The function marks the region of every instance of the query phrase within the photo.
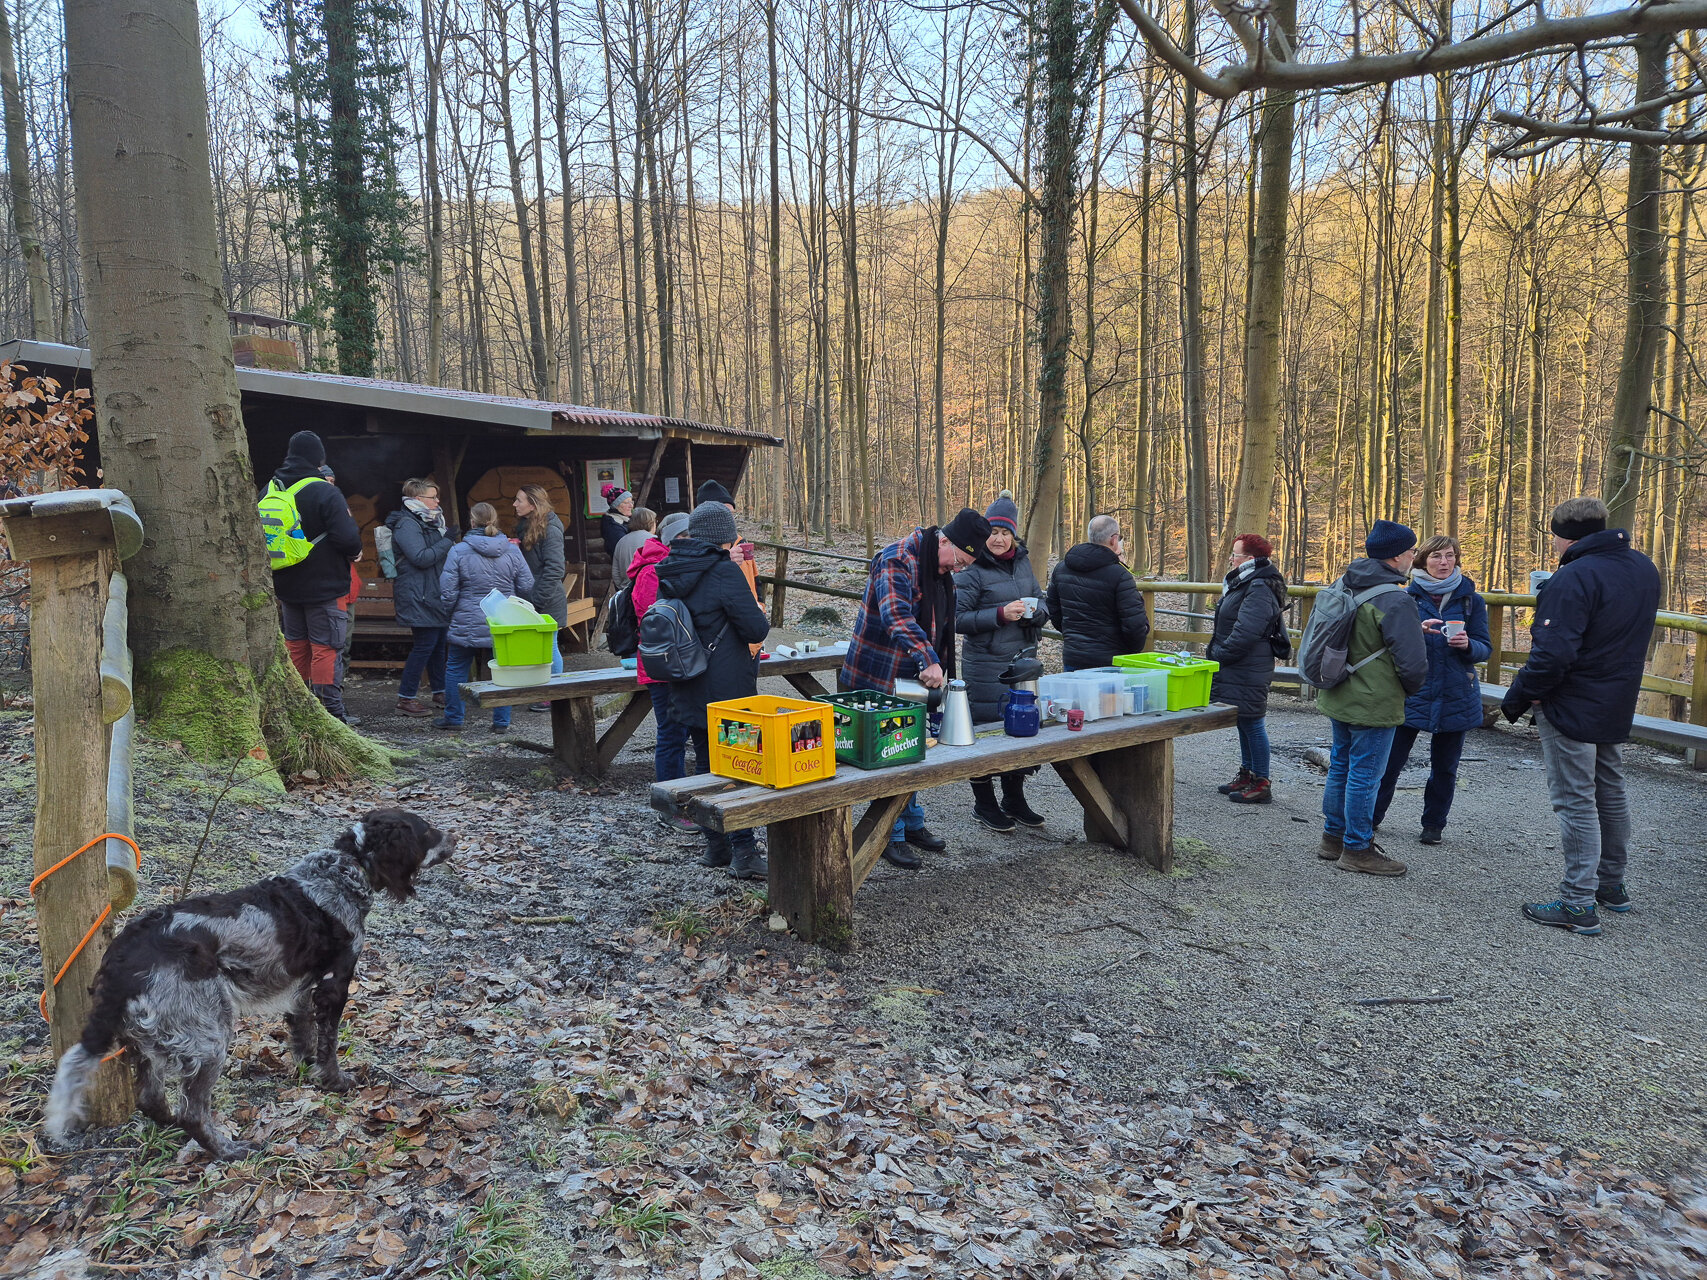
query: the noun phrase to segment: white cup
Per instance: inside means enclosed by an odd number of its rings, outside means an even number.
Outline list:
[[[1446,638],[1450,639],[1464,632],[1467,623],[1461,620],[1444,620],[1441,629]]]
[[[1020,602],[1025,605],[1024,617],[1030,618],[1035,616],[1038,603],[1038,597],[1025,596],[1019,598]]]

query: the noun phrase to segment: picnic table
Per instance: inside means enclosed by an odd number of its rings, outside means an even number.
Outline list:
[[[841,946],[851,934],[852,897],[880,859],[894,822],[912,793],[958,781],[1047,763],[1054,768],[1083,808],[1085,836],[1140,855],[1160,871],[1171,869],[1173,857],[1173,742],[1176,737],[1234,726],[1237,709],[1224,705],[1097,720],[1076,731],[1050,724],[1032,738],[1009,737],[999,731],[980,736],[970,748],[934,747],[923,761],[870,771],[839,764],[835,777],[786,789],[774,789],[707,774],[653,785],[652,808],[724,833],[768,826],[770,905],[802,939]],[[867,801],[869,806],[855,823],[851,807]]]
[[[604,777],[618,753],[652,709],[650,696],[632,668],[615,667],[558,674],[543,682],[521,686],[501,685],[487,680],[459,685],[465,700],[474,707],[519,706],[548,701],[551,709],[552,755],[576,774],[593,778]],[[759,678],[779,677],[787,680],[803,697],[812,698],[827,692],[814,673],[837,671],[846,655],[839,649],[790,657],[766,657],[759,662]],[[625,693],[630,697],[602,736],[596,732],[596,700]]]

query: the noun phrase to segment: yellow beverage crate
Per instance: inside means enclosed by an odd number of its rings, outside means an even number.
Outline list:
[[[834,776],[836,767],[833,709],[824,703],[757,694],[753,697],[712,703],[706,708],[712,774],[782,789]]]

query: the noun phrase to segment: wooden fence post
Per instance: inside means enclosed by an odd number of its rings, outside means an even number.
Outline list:
[[[1698,632],[1695,636],[1689,718],[1690,723],[1697,725],[1707,725],[1707,632]],[[1707,752],[1692,750],[1688,754],[1691,765],[1698,769],[1707,769]]]
[[[1504,685],[1503,674],[1504,619],[1505,607],[1502,603],[1487,604],[1491,645],[1491,652],[1486,664],[1484,673],[1488,683]]]
[[[782,626],[784,615],[785,591],[785,580],[787,576],[788,547],[779,545],[775,549],[774,583],[772,583],[770,618],[770,625],[774,628]]]
[[[1140,593],[1146,616],[1150,624],[1150,631],[1145,640],[1143,650],[1154,650],[1154,634],[1159,628],[1159,620],[1155,612],[1155,591],[1140,587]],[[1053,620],[1058,628],[1060,623],[1059,619]]]

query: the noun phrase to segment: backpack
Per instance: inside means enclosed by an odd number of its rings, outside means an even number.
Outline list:
[[[1362,605],[1388,592],[1405,593],[1405,586],[1395,583],[1383,583],[1355,593],[1345,586],[1343,578],[1318,593],[1299,645],[1298,667],[1302,681],[1318,689],[1331,689],[1345,682],[1354,673],[1388,652],[1383,645],[1356,663],[1347,664],[1348,653],[1357,614]]]
[[[324,533],[310,540],[305,535],[296,501],[297,495],[311,483],[326,483],[322,478],[310,476],[285,488],[280,488],[276,480],[269,480],[267,490],[257,504],[272,569],[276,571],[300,564],[324,537]]]
[[[650,680],[675,683],[693,680],[705,672],[709,664],[709,654],[715,651],[727,629],[727,622],[708,646],[701,643],[691,614],[682,599],[660,596],[638,623],[637,662]]]
[[[619,658],[635,657],[639,646],[639,625],[632,597],[632,585],[620,589],[611,599],[605,623],[605,648]]]
[[[1284,611],[1276,615],[1267,638],[1273,657],[1283,661],[1290,656],[1292,647],[1290,636],[1287,630]]]
[[[381,524],[374,527],[373,534],[376,554],[382,575],[388,579],[395,579],[397,574],[393,531],[387,525]]]

